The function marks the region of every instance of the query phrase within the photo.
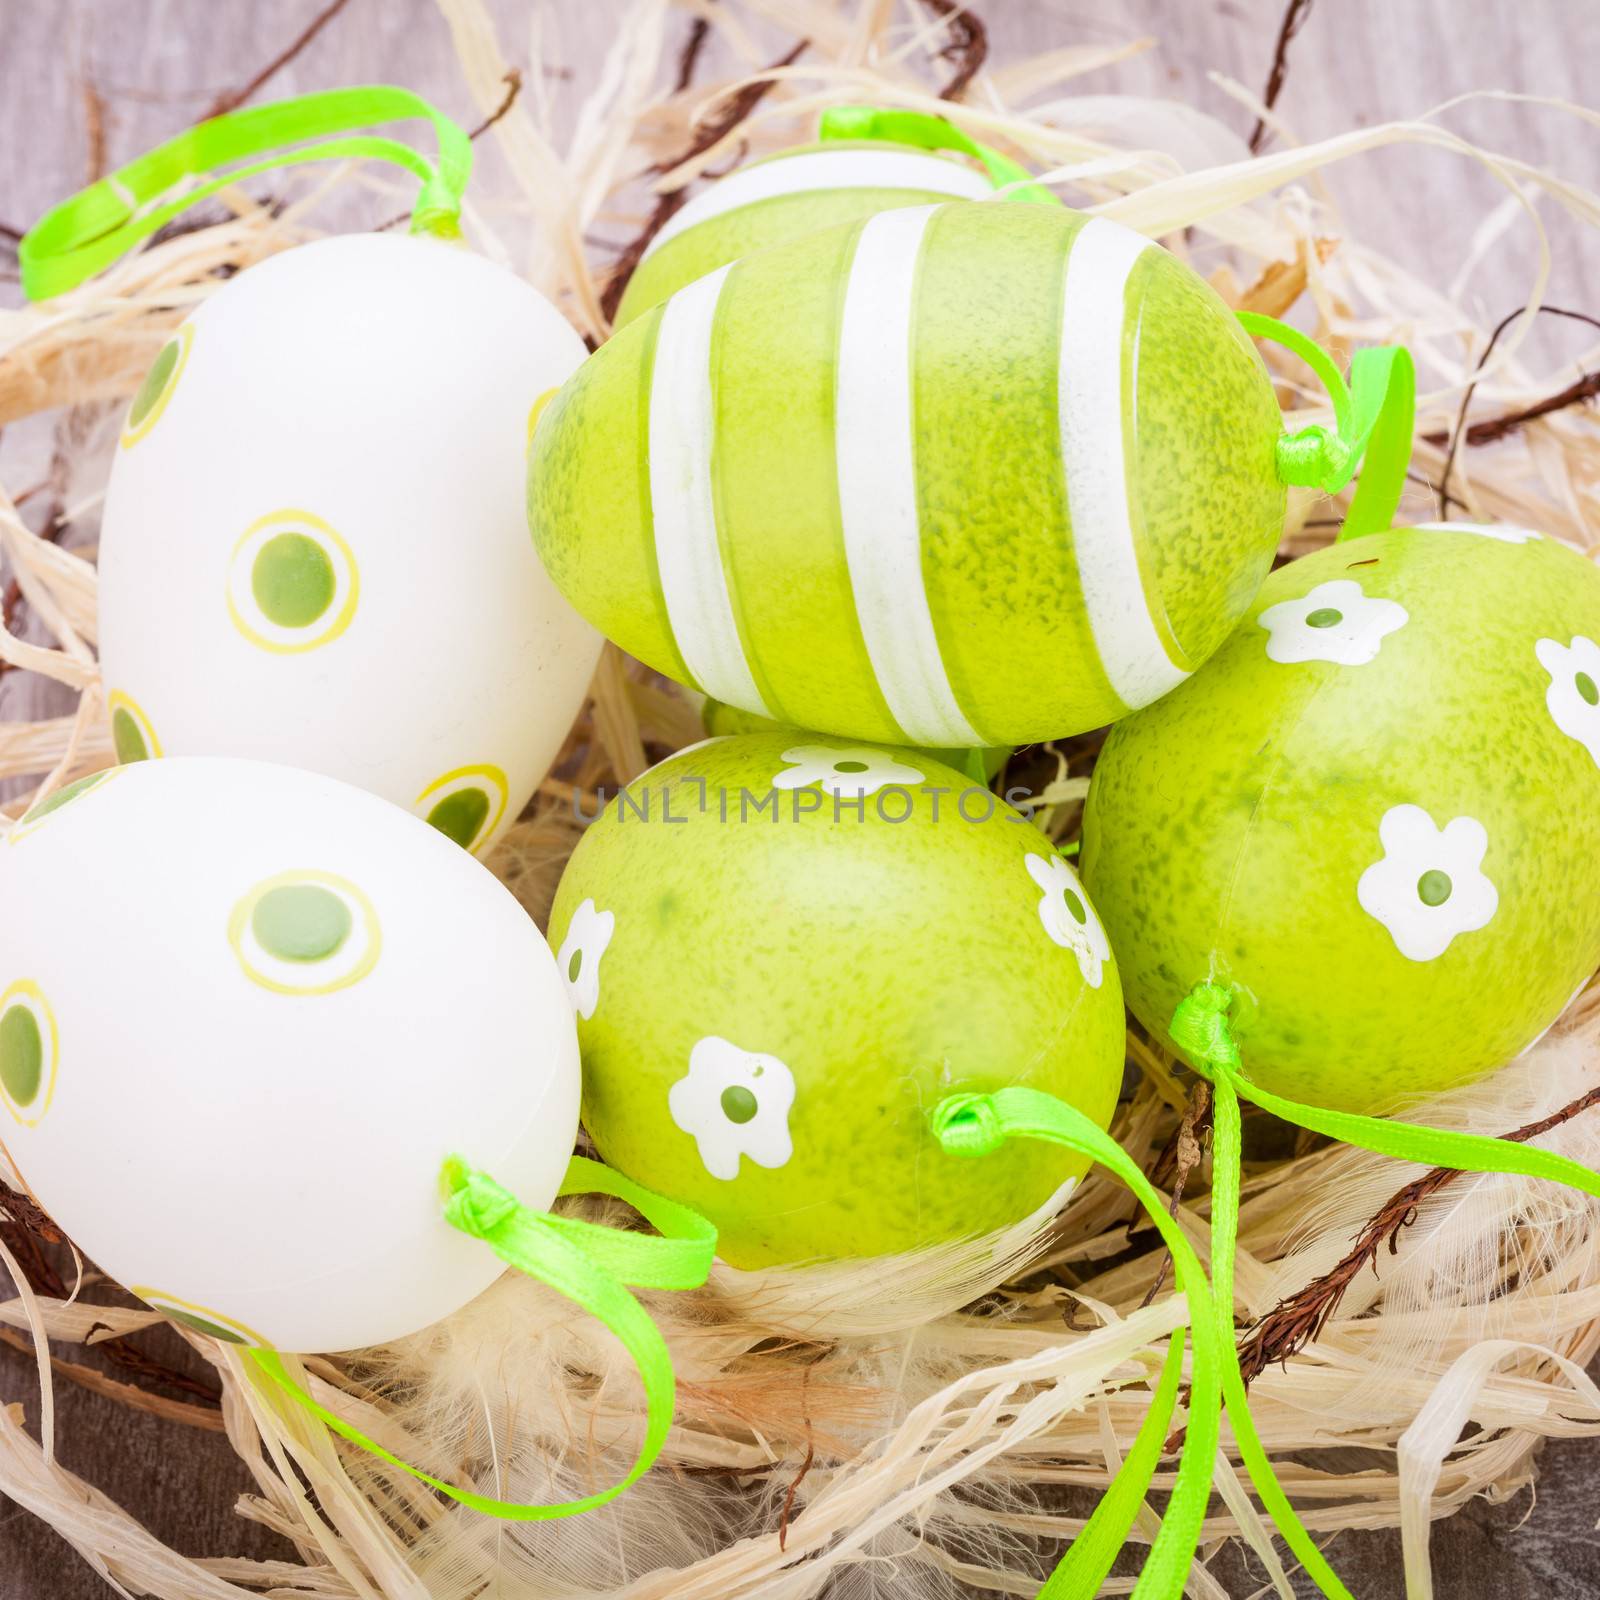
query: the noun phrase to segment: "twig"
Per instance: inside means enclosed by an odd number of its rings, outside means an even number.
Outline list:
[[[710,21],[704,17],[696,17],[693,21],[679,55],[673,89],[674,95],[683,93],[691,84],[702,52],[710,33]]]
[[[1309,16],[1314,0],[1290,0],[1282,20],[1277,38],[1272,62],[1262,99],[1266,111],[1274,109],[1286,79],[1288,50],[1290,44]],[[1257,120],[1248,142],[1251,153],[1257,153],[1264,142],[1268,130],[1265,115]]]
[[[651,241],[687,200],[687,187],[660,195],[643,229],[616,258],[600,300],[601,310],[608,322],[613,320],[626,287]],[[757,77],[727,99],[717,113],[705,123],[687,148],[676,156],[649,169],[658,173],[669,171],[716,145],[751,114],[755,107],[777,82],[774,78]],[[809,40],[803,38],[765,70],[769,72],[792,64],[809,45]],[[686,47],[685,54],[691,73],[694,58]]]
[[[1465,507],[1466,503],[1450,493],[1449,484],[1457,454],[1463,437],[1470,443],[1483,442],[1472,437],[1474,432],[1501,424],[1501,432],[1487,434],[1488,439],[1501,437],[1535,415],[1545,414],[1535,407],[1531,414],[1508,419],[1495,419],[1466,428],[1465,418],[1480,378],[1501,336],[1527,308],[1519,306],[1497,324],[1462,396],[1437,489],[1441,518],[1447,518],[1452,503]],[[1585,313],[1546,305],[1537,308],[1539,312],[1579,321],[1600,330],[1600,320]],[[1436,432],[1425,436],[1431,444],[1443,442],[1443,436]],[[1565,404],[1576,403],[1573,399],[1564,400],[1557,396],[1551,398]],[[1545,410],[1559,409],[1551,404]]]
[[[1170,1166],[1174,1173],[1169,1213],[1176,1218],[1189,1176],[1200,1163],[1203,1153],[1202,1143],[1210,1109],[1210,1087],[1206,1080],[1197,1078],[1192,1087],[1180,1124],[1152,1170],[1152,1180]],[[1142,1308],[1151,1305],[1164,1286],[1172,1262],[1171,1251],[1163,1252],[1155,1278],[1141,1302]]]
[[[806,1452],[799,1470],[791,1481],[786,1492],[780,1517],[778,1533],[779,1551],[785,1552],[787,1534],[793,1508],[799,1488],[813,1466],[815,1455],[815,1447],[809,1414],[805,1409],[805,1393],[813,1366],[809,1364],[802,1371],[800,1402],[806,1419],[807,1444]]]
[[[1397,1191],[1364,1226],[1352,1249],[1332,1269],[1284,1300],[1256,1324],[1239,1346],[1239,1358],[1246,1385],[1270,1364],[1286,1362],[1319,1336],[1352,1282],[1369,1264],[1376,1274],[1379,1250],[1386,1240],[1390,1255],[1397,1254],[1400,1231],[1416,1221],[1421,1203],[1462,1175],[1454,1168],[1434,1168]],[[1525,1142],[1565,1123],[1600,1102],[1598,1086],[1546,1117],[1502,1136],[1512,1142]]]
[[[132,1409],[209,1431],[224,1432],[225,1424],[218,1407],[172,1400],[111,1378],[95,1369],[51,1354],[50,1359],[52,1370],[85,1388]],[[31,1359],[35,1358],[34,1345],[11,1329],[0,1326],[0,1344]]]
[[[987,58],[989,46],[986,26],[976,15],[955,0],[926,0],[927,5],[947,21],[948,43],[938,52],[939,58],[955,63],[955,72],[951,79],[939,92],[938,98],[947,101],[959,101]]]
[[[284,50],[238,89],[224,93],[215,100],[207,113],[207,117],[215,117],[235,109],[249,100],[274,76],[298,57],[347,4],[349,0],[332,0]]]

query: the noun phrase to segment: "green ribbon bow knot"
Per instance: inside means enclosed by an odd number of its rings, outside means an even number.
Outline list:
[[[23,237],[18,247],[21,282],[28,300],[42,301],[66,292],[105,268],[184,211],[222,189],[267,171],[307,162],[334,159],[380,159],[403,168],[421,180],[421,190],[412,216],[411,231],[447,238],[459,237],[459,212],[473,162],[472,143],[462,129],[417,94],[392,86],[364,86],[327,91],[226,113],[192,127],[50,209]],[[439,148],[436,162],[396,139],[368,134],[344,138],[372,125],[421,117],[432,123]],[[187,178],[219,174],[164,201]],[[274,151],[266,160],[248,162],[248,157]]]
[[[819,137],[824,141],[853,140],[890,142],[933,151],[947,150],[972,156],[982,165],[996,187],[1009,189],[1006,198],[1021,202],[1061,205],[1059,197],[1036,181],[1024,167],[989,146],[979,143],[946,119],[929,113],[864,105],[845,105],[827,108],[820,118]]]
[[[1305,361],[1326,389],[1335,413],[1333,430],[1314,424],[1279,439],[1276,452],[1277,473],[1284,483],[1339,493],[1360,468],[1362,474],[1338,538],[1345,539],[1388,528],[1397,510],[1410,460],[1415,417],[1415,367],[1409,351],[1400,345],[1362,349],[1352,359],[1348,384],[1326,351],[1303,333],[1278,319],[1256,313],[1238,312],[1238,321],[1251,336],[1273,340]]]
[[[672,1421],[676,1383],[670,1355],[656,1325],[626,1286],[684,1290],[704,1283],[715,1255],[716,1228],[693,1210],[649,1191],[596,1162],[574,1156],[559,1193],[603,1193],[624,1200],[660,1231],[658,1236],[623,1231],[527,1208],[496,1180],[452,1156],[443,1167],[444,1215],[454,1228],[487,1244],[508,1264],[558,1291],[604,1324],[626,1348],[639,1370],[646,1401],[646,1432],[634,1463],[623,1477],[606,1488],[573,1501],[549,1505],[511,1503],[457,1487],[400,1459],[315,1399],[275,1349],[253,1348],[250,1354],[266,1377],[341,1437],[462,1505],[502,1520],[522,1522],[552,1520],[581,1514],[613,1500],[643,1476],[659,1455]]]

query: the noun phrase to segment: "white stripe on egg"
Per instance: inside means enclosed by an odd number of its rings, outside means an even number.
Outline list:
[[[858,619],[874,673],[889,710],[910,742],[938,746],[976,746],[985,742],[968,723],[956,701],[941,656],[924,584],[913,436],[912,386],[913,295],[917,264],[928,223],[938,206],[889,210],[870,219],[861,229],[846,285],[839,340],[835,416],[838,486],[846,557]]]
[[[738,632],[719,548],[712,487],[714,410],[710,363],[712,330],[720,295],[732,266],[725,266],[684,288],[665,303],[658,330],[649,404],[647,453],[657,561],[668,617],[679,651],[699,687],[711,696],[742,709],[770,715],[753,679]]]

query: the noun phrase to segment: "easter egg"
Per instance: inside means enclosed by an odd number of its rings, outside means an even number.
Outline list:
[[[1049,1145],[1016,1146],[1000,1162],[967,1161],[941,1152],[927,1118],[943,1095],[1024,1083],[1062,1097],[1105,1126],[1121,1086],[1124,1022],[1117,973],[1099,922],[1073,870],[1020,814],[952,769],[910,753],[790,732],[713,739],[672,756],[621,793],[584,835],[564,872],[551,917],[551,940],[575,1005],[584,1073],[584,1121],[607,1162],[636,1181],[695,1207],[719,1227],[721,1254],[738,1266],[877,1255],[1007,1227],[1042,1207],[1087,1164]]]
[[[442,1162],[456,1153],[536,1208],[550,1204],[567,1168],[577,1124],[580,1073],[571,1009],[547,945],[509,891],[440,832],[376,797],[321,775],[233,758],[178,758],[111,768],[60,791],[33,809],[0,846],[0,890],[8,910],[0,936],[0,1143],[29,1191],[92,1260],[153,1305],[217,1337],[299,1351],[346,1349],[399,1337],[450,1313],[488,1286],[503,1269],[493,1252],[445,1222],[439,1189]]]
[[[1154,1033],[1163,1034],[1179,1000],[1199,981],[1233,989],[1232,1020],[1247,1076],[1275,1093],[1321,1106],[1375,1113],[1485,1073],[1529,1045],[1600,963],[1600,901],[1593,888],[1600,828],[1600,569],[1567,547],[1529,532],[1468,524],[1379,532],[1337,544],[1274,572],[1242,626],[1192,682],[1113,729],[1095,770],[1084,821],[1083,871],[1117,953],[1130,1008]]]
[[[1284,496],[1274,461],[1281,420],[1263,364],[1226,305],[1185,265],[1141,236],[1112,223],[1044,205],[956,202],[898,209],[751,255],[693,282],[602,346],[543,409],[530,450],[528,504],[534,539],[555,582],[594,625],[652,668],[739,709],[849,738],[938,749],[1025,743],[1098,727],[1174,688],[1220,644],[1255,595],[1281,532]]]
[[[659,230],[646,248],[619,304],[615,323],[619,328],[692,281],[751,252],[898,207],[924,204],[946,198],[980,199],[992,191],[991,181],[956,157],[880,140],[832,140],[799,147],[743,166],[687,201]]]
[[[911,750],[912,758],[925,757],[956,768],[969,778],[990,782],[1004,765],[1011,752],[1008,746],[973,750],[947,749]],[[784,726],[771,719],[708,699],[702,706],[702,723],[708,735],[719,735],[776,731]],[[804,730],[790,729],[791,734],[797,736]]]
[[[200,306],[163,347],[131,406],[109,480],[100,554],[100,640],[112,732],[119,760],[190,754],[253,757],[319,770],[369,789],[427,819],[458,843],[480,852],[510,825],[548,769],[581,706],[601,642],[556,591],[527,545],[520,468],[535,400],[579,365],[584,346],[557,311],[527,283],[462,247],[427,238],[372,234],[332,238],[284,252],[246,270]]]

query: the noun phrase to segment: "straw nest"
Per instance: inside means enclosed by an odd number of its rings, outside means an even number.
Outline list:
[[[1186,1314],[1127,1192],[1091,1176],[1058,1217],[991,1239],[885,1262],[750,1273],[719,1268],[701,1293],[650,1297],[681,1375],[677,1423],[661,1465],[618,1504],[574,1521],[515,1529],[438,1502],[261,1389],[233,1352],[195,1338],[222,1383],[220,1424],[256,1482],[237,1510],[292,1540],[299,1563],[181,1557],[56,1459],[52,1382],[84,1372],[59,1347],[133,1336],[159,1318],[36,1287],[1,1243],[17,1291],[0,1313],[37,1350],[41,1413],[0,1406],[0,1492],[47,1520],[122,1589],[184,1600],[262,1593],[327,1600],[597,1595],[679,1597],[1030,1594],[1133,1440],[1166,1337]],[[1118,52],[1075,49],[975,75],[980,41],[953,6],[909,14],[869,0],[755,0],[692,8],[692,32],[664,0],[637,0],[576,123],[552,131],[533,90],[506,106],[507,67],[481,0],[440,0],[465,76],[499,150],[468,205],[468,237],[549,291],[591,340],[604,338],[612,267],[667,197],[742,156],[796,142],[823,105],[848,99],[939,110],[1048,173],[1069,202],[1140,228],[1187,257],[1235,306],[1292,316],[1338,350],[1357,340],[1408,342],[1420,364],[1419,439],[1403,517],[1509,519],[1584,546],[1600,520],[1600,437],[1569,372],[1532,371],[1519,354],[1532,314],[1500,332],[1362,242],[1317,179],[1327,165],[1359,154],[1381,172],[1384,146],[1425,143],[1486,166],[1548,261],[1537,198],[1600,227],[1596,195],[1449,131],[1472,121],[1471,103],[1252,158],[1220,124],[1186,118],[1187,142],[1220,163],[1186,172],[1172,154],[1084,137],[1058,115],[1065,85]],[[1251,1124],[1237,1282],[1240,1333],[1283,1304],[1247,1345],[1259,1428],[1313,1531],[1401,1526],[1412,1595],[1426,1597],[1429,1521],[1530,1483],[1541,1438],[1600,1431],[1600,1392],[1581,1370],[1600,1347],[1600,1249],[1591,1200],[1508,1178],[1462,1178],[1413,1205],[1398,1192],[1418,1172],[1347,1148],[1296,1142],[1261,1118]],[[0,661],[77,693],[75,714],[0,727],[0,778],[29,780],[13,807],[111,759],[97,668],[94,533],[113,421],[172,326],[231,271],[317,235],[348,200],[384,216],[407,197],[373,172],[340,169],[228,202],[46,308],[0,312],[0,426],[55,411],[59,515],[39,534],[0,488],[0,538],[11,572]],[[316,1394],[407,1459],[500,1496],[537,1501],[609,1482],[632,1457],[642,1404],[619,1347],[541,1286],[512,1276],[444,1324],[362,1358],[306,1362]],[[700,735],[696,706],[609,648],[561,765],[492,863],[541,920],[576,831],[572,804]],[[1589,1087],[1600,1021],[1592,991],[1543,1043],[1487,1081],[1420,1108],[1432,1123],[1499,1134],[1553,1114]],[[1207,1170],[1174,1065],[1130,1032],[1134,1083],[1113,1132],[1169,1191],[1182,1172],[1178,1217],[1204,1251]],[[1270,1592],[1291,1593],[1224,1439],[1206,1548],[1243,1538]],[[1074,836],[1094,749],[1093,739],[1023,757],[1053,838]],[[1328,538],[1339,508],[1297,492],[1284,548],[1296,554]],[[217,1426],[203,1405],[97,1379],[101,1387],[171,1420]],[[1567,1154],[1600,1165],[1600,1117],[1575,1115],[1546,1136]],[[1269,354],[1295,422],[1320,420],[1305,370]],[[48,1225],[13,1197],[8,1234]],[[1219,1581],[1197,1566],[1188,1593],[1223,1598]],[[1129,105],[1128,139],[1160,141]],[[1500,212],[1479,233],[1487,252],[1509,218]]]

